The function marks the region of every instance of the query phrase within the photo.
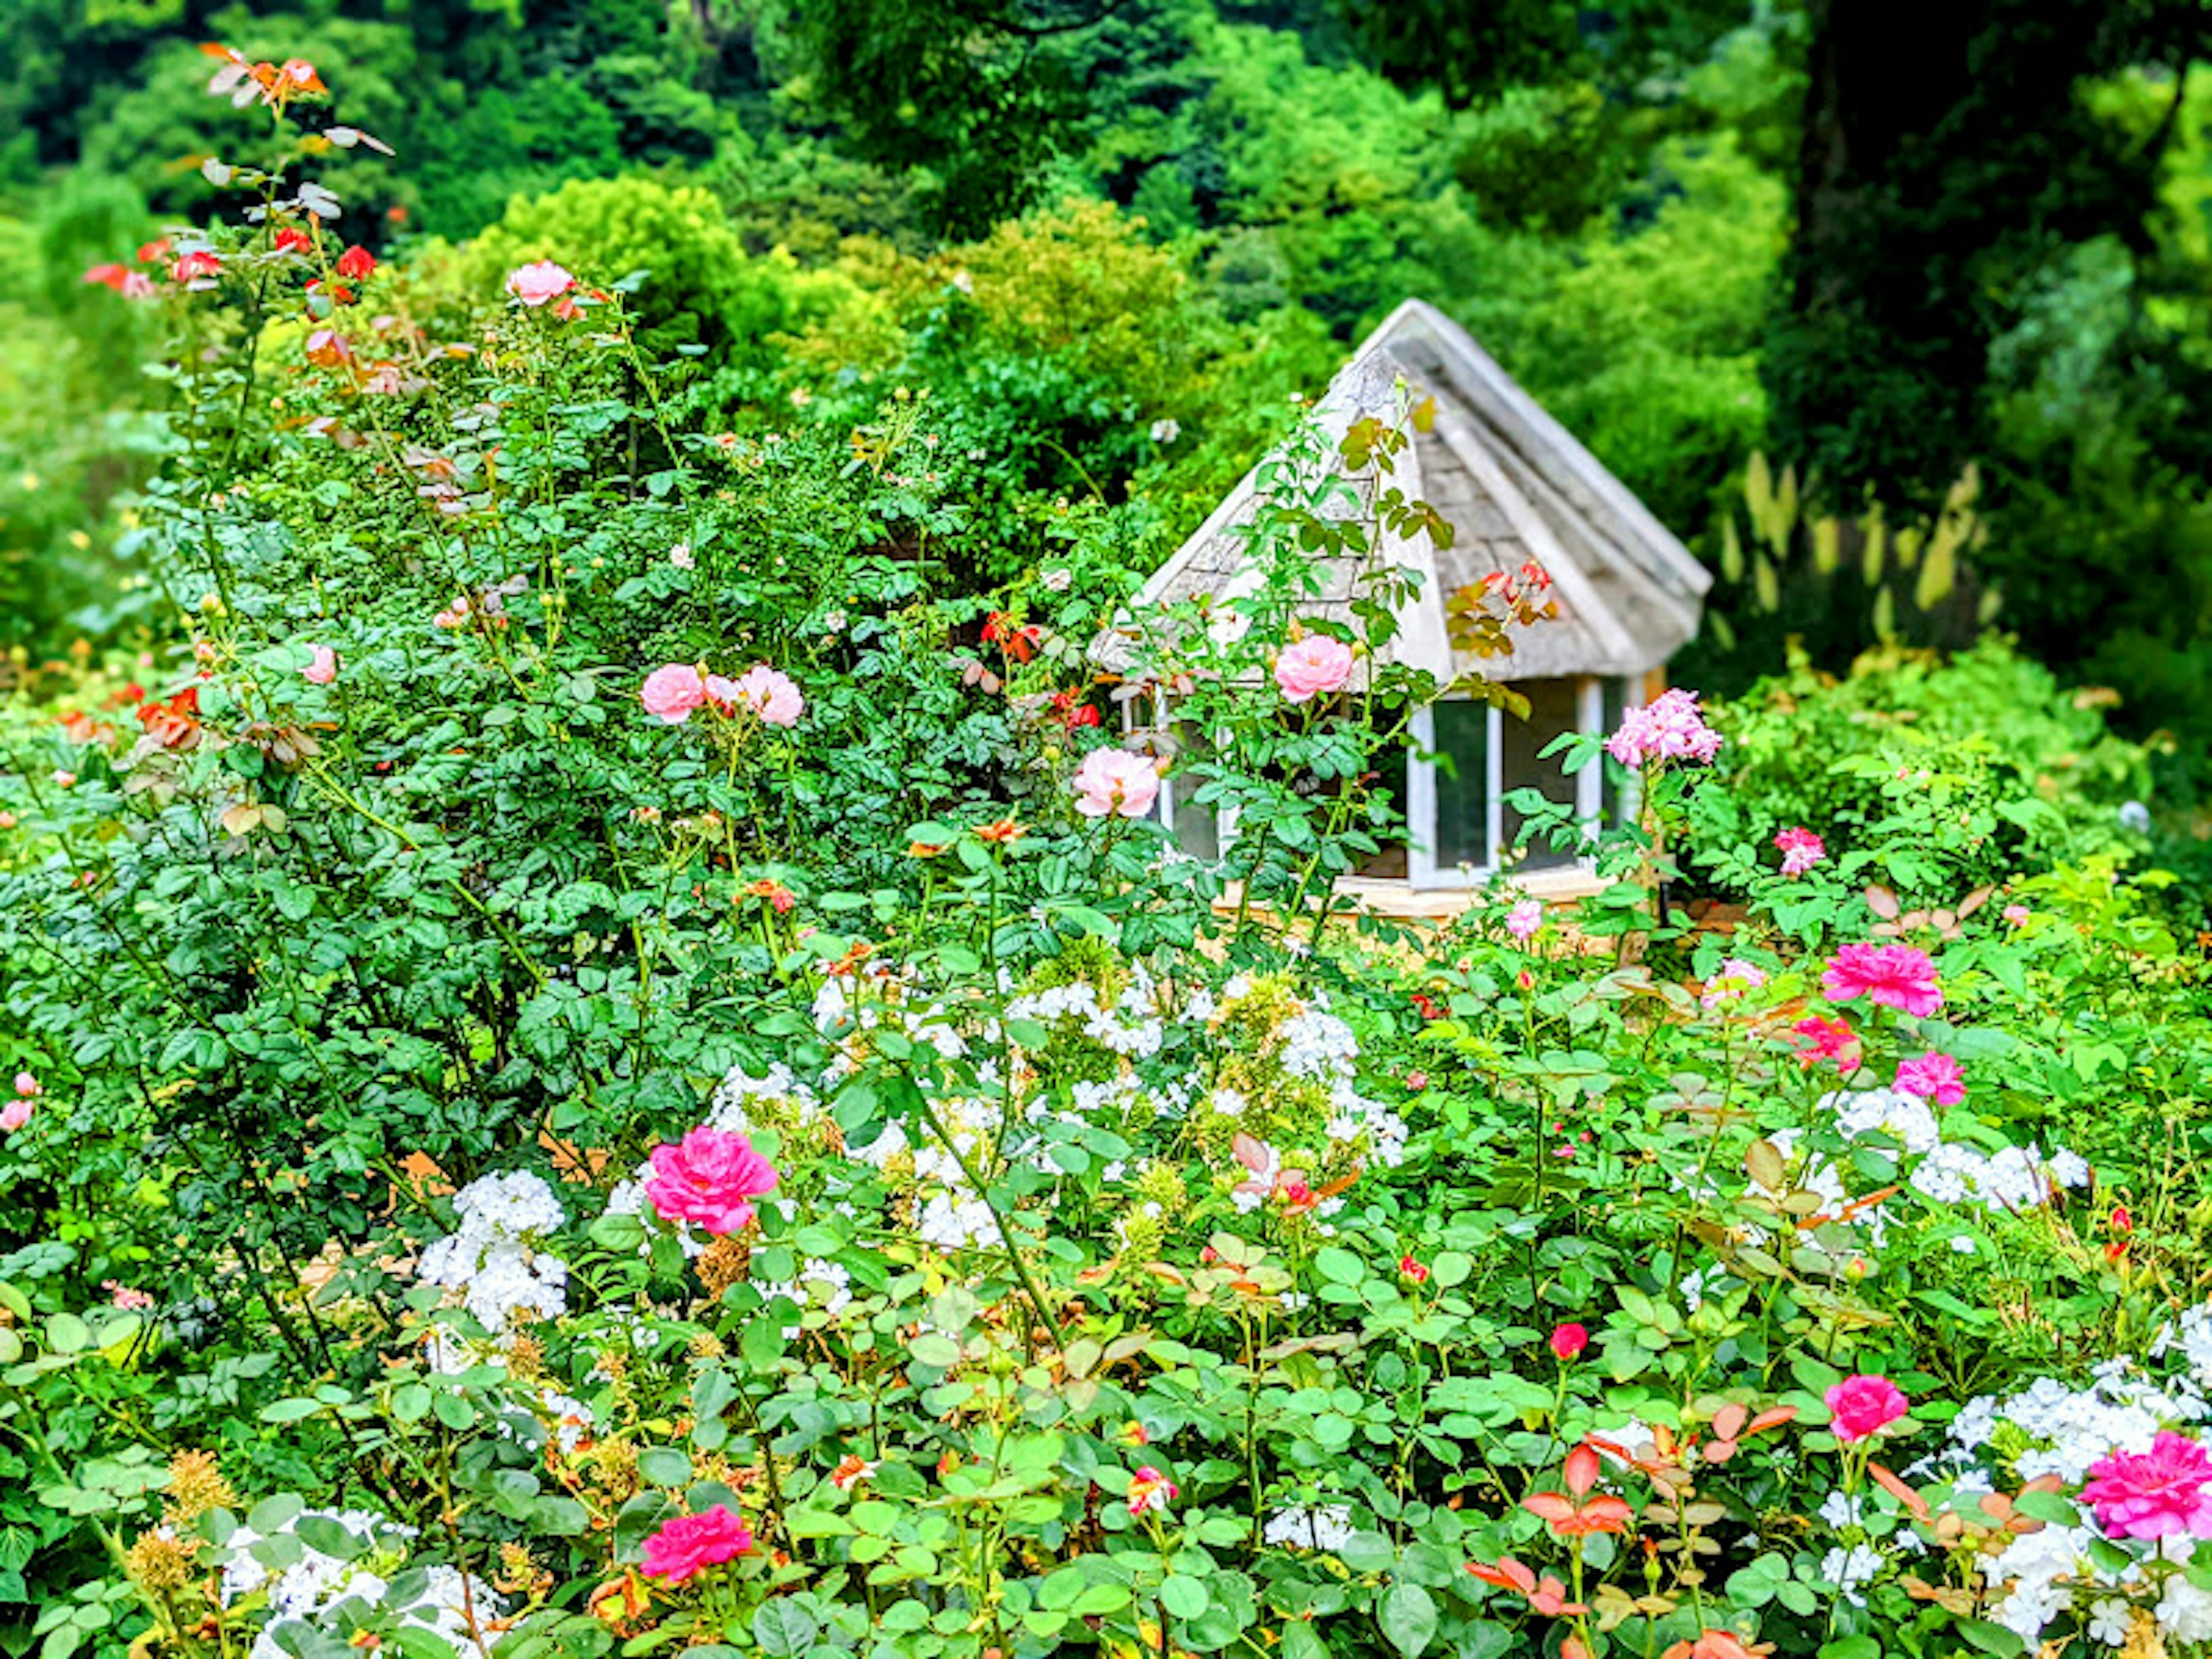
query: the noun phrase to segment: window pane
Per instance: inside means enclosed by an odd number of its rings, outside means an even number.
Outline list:
[[[1616,677],[1602,680],[1602,707],[1600,736],[1608,736],[1620,728],[1635,684],[1632,678]],[[1603,758],[1598,763],[1601,776],[1601,822],[1609,825],[1624,820],[1624,804],[1616,780],[1617,764]]]
[[[1535,787],[1547,799],[1571,808],[1576,801],[1575,781],[1561,770],[1560,756],[1541,760],[1540,752],[1561,735],[1578,730],[1579,682],[1570,678],[1520,681],[1514,688],[1529,699],[1530,714],[1525,722],[1507,713],[1502,718],[1501,788],[1509,801],[1503,811],[1502,836],[1507,847],[1517,844],[1522,817],[1509,805],[1511,791]],[[1573,863],[1576,854],[1572,848],[1555,849],[1541,836],[1524,849],[1526,868],[1553,867]]]
[[[1176,775],[1172,790],[1174,799],[1174,821],[1171,826],[1176,843],[1185,854],[1210,862],[1219,856],[1218,815],[1212,807],[1193,805],[1191,799],[1204,785],[1205,780],[1188,772]]]
[[[1435,768],[1437,815],[1434,861],[1439,871],[1449,871],[1462,864],[1481,867],[1490,863],[1486,839],[1488,799],[1486,761],[1488,709],[1486,704],[1462,700],[1447,700],[1433,704],[1432,717],[1437,753],[1452,762],[1450,773],[1442,763]]]

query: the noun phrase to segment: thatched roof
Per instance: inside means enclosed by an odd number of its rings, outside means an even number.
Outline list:
[[[1434,425],[1399,457],[1392,483],[1434,507],[1455,528],[1453,546],[1438,553],[1425,534],[1383,544],[1387,562],[1421,571],[1420,595],[1389,649],[1391,657],[1449,680],[1473,671],[1499,679],[1641,673],[1662,664],[1695,634],[1711,574],[1588,451],[1530,398],[1462,328],[1424,301],[1407,300],[1362,344],[1320,403],[1316,414],[1333,441],[1364,416],[1395,421],[1399,380],[1437,404]],[[1552,574],[1560,619],[1516,632],[1513,655],[1486,659],[1453,653],[1445,630],[1444,599],[1495,571],[1513,571],[1532,559]],[[1265,464],[1249,473],[1201,528],[1150,579],[1135,602],[1137,614],[1206,593],[1231,599],[1253,580],[1239,529],[1253,520]],[[1327,559],[1321,593],[1301,611],[1317,618],[1348,622],[1357,568],[1350,559]],[[1117,628],[1101,635],[1092,654],[1110,668],[1127,669],[1135,655],[1130,631]]]

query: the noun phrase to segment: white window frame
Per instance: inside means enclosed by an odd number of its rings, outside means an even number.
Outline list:
[[[1407,816],[1407,885],[1415,890],[1454,890],[1480,886],[1497,872],[1504,838],[1503,711],[1492,705],[1486,709],[1484,750],[1486,818],[1481,842],[1488,854],[1484,862],[1441,868],[1435,862],[1437,808],[1436,767],[1428,757],[1435,752],[1435,725],[1431,707],[1416,711],[1409,723]],[[1603,759],[1576,775],[1573,808],[1588,849],[1577,854],[1571,867],[1589,873],[1595,870],[1595,842],[1603,829]],[[1577,723],[1581,732],[1603,737],[1605,676],[1577,676]],[[1231,805],[1215,813],[1218,856],[1226,858],[1237,836],[1237,811]],[[1177,778],[1171,774],[1162,781],[1156,811],[1172,838],[1175,832]],[[1637,676],[1623,678],[1624,707],[1631,706],[1641,685]],[[1622,810],[1628,811],[1629,791],[1623,790]]]

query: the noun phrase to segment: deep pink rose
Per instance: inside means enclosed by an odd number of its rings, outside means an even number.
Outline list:
[[[1962,1069],[1957,1059],[1933,1052],[1900,1061],[1893,1085],[1898,1091],[1947,1106],[1959,1104],[1966,1097]]]
[[[702,706],[708,694],[708,678],[696,666],[671,664],[658,669],[647,677],[641,690],[641,699],[647,710],[668,724],[685,723],[692,711]]]
[[[1906,1415],[1910,1405],[1904,1393],[1884,1376],[1861,1374],[1850,1376],[1826,1391],[1825,1401],[1832,1414],[1832,1431],[1845,1444],[1863,1440]]]
[[[1825,844],[1820,836],[1808,830],[1800,827],[1784,830],[1774,837],[1774,846],[1784,854],[1781,872],[1786,877],[1800,876],[1826,858]]]
[[[1823,973],[1823,990],[1832,1001],[1848,1001],[1862,996],[1920,1018],[1932,1017],[1944,1006],[1932,961],[1925,952],[1907,945],[1850,945],[1839,949]]]
[[[517,268],[507,276],[506,290],[526,307],[540,307],[568,293],[576,287],[576,277],[564,268],[551,260],[542,260]]]
[[[804,697],[796,684],[787,676],[763,664],[751,668],[735,683],[733,701],[750,709],[767,724],[784,727],[794,726],[805,709]]]
[[[672,1585],[683,1583],[705,1569],[747,1553],[752,1547],[753,1535],[737,1514],[726,1505],[719,1504],[702,1514],[673,1517],[644,1541],[642,1571],[647,1575]]]
[[[1586,1328],[1578,1322],[1569,1322],[1557,1326],[1548,1340],[1549,1349],[1560,1362],[1570,1362],[1580,1355],[1589,1345],[1589,1334]]]
[[[718,1236],[739,1231],[755,1218],[751,1200],[775,1188],[777,1171],[754,1148],[747,1137],[702,1126],[690,1131],[680,1143],[661,1145],[651,1153],[652,1174],[646,1182],[646,1196],[664,1219],[693,1221]]]
[[[2089,1467],[2090,1479],[2080,1496],[2094,1507],[2100,1524],[2111,1535],[2146,1540],[2179,1535],[2212,1539],[2212,1459],[2203,1444],[2170,1431],[2160,1431],[2146,1454],[2116,1451]]]
[[[313,660],[301,671],[304,678],[313,684],[327,685],[334,681],[337,672],[338,660],[335,651],[330,647],[319,645],[313,647]]]
[[[1096,750],[1085,757],[1073,777],[1077,811],[1089,817],[1102,817],[1115,813],[1126,817],[1139,818],[1147,815],[1158,794],[1159,772],[1152,758],[1112,747]]]
[[[1351,678],[1354,659],[1351,647],[1333,637],[1319,634],[1307,635],[1285,647],[1277,658],[1273,676],[1286,701],[1301,703],[1320,694],[1332,693],[1342,688]]]

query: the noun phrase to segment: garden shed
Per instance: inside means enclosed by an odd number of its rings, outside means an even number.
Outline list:
[[[1398,457],[1392,483],[1436,508],[1455,528],[1452,546],[1438,550],[1425,532],[1408,541],[1385,539],[1382,557],[1420,574],[1419,592],[1389,649],[1397,660],[1428,670],[1448,684],[1473,672],[1511,683],[1532,706],[1526,722],[1469,698],[1448,696],[1416,717],[1404,778],[1409,842],[1361,876],[1368,896],[1470,887],[1507,864],[1539,887],[1572,888],[1582,862],[1571,852],[1535,847],[1515,859],[1520,822],[1505,796],[1533,786],[1595,824],[1613,810],[1598,767],[1571,778],[1540,754],[1562,732],[1609,732],[1624,709],[1657,693],[1668,659],[1696,633],[1711,575],[1670,532],[1456,324],[1425,301],[1408,299],[1358,347],[1316,410],[1332,441],[1361,417],[1400,418],[1402,380],[1415,399],[1434,398],[1434,422]],[[1145,586],[1134,605],[1139,612],[1209,593],[1227,600],[1252,580],[1242,529],[1253,520],[1265,464],[1256,467]],[[1445,601],[1454,592],[1534,561],[1552,576],[1559,617],[1516,632],[1511,656],[1486,659],[1454,652],[1445,625]],[[1192,854],[1213,856],[1236,826],[1180,799],[1172,772],[1162,787],[1159,811]],[[1333,557],[1309,614],[1348,621],[1357,562]],[[1111,666],[1127,637],[1109,630],[1097,653]]]

